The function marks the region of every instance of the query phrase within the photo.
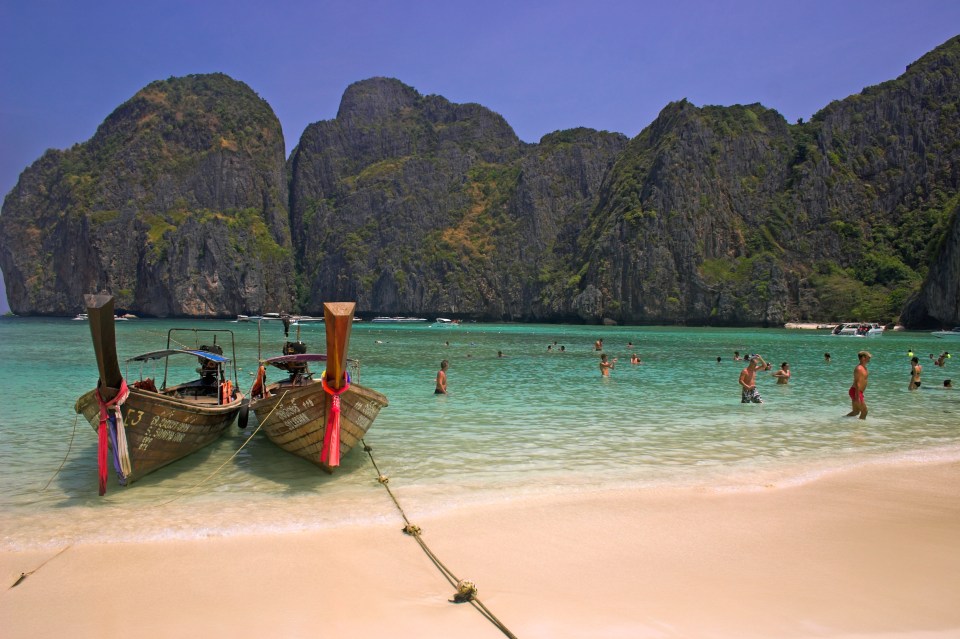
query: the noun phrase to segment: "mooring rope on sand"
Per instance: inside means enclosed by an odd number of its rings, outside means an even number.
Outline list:
[[[364,449],[377,473],[377,480],[385,489],[398,510],[406,525],[401,531],[414,538],[428,557],[457,591],[449,602],[454,603],[471,603],[479,612],[499,629],[503,634],[511,639],[517,638],[477,597],[478,590],[473,582],[457,578],[454,574],[436,555],[427,545],[423,539],[421,529],[417,526],[412,524],[393,492],[388,485],[389,479],[379,468],[372,453],[372,448],[361,439]]]
[[[9,590],[21,584],[25,579],[38,571],[48,563],[62,554],[72,547],[73,543],[67,546],[62,548],[58,552],[47,559],[31,571],[27,572],[21,572],[20,576],[7,589]]]

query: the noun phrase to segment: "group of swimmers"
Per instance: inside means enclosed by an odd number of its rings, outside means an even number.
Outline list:
[[[921,377],[922,369],[919,358],[914,356],[912,350],[907,353],[911,360],[911,364],[910,379],[908,385],[908,390],[915,390],[921,387]],[[934,360],[933,354],[929,355],[930,359],[934,361],[934,365],[942,368],[945,367],[946,359],[951,357],[948,351],[944,351],[939,357]],[[947,389],[953,389],[952,380],[946,379],[943,383],[943,387]]]
[[[739,351],[734,351],[734,361],[748,360],[748,364],[740,373],[739,382],[741,389],[741,403],[764,403],[756,387],[756,372],[760,370],[767,371],[773,367],[758,354],[751,354],[741,357]],[[865,419],[868,411],[864,397],[868,375],[867,365],[873,356],[868,351],[859,351],[858,356],[858,364],[854,370],[853,383],[848,391],[852,404],[852,410],[847,416],[857,416],[861,419]],[[922,368],[917,357],[910,350],[911,362],[911,370],[908,390],[917,390],[921,385],[921,376]],[[437,373],[435,394],[447,394],[447,379],[446,372],[449,365],[447,360],[443,360]],[[599,366],[602,377],[609,377],[611,372],[619,358],[608,359],[607,353],[601,353]],[[785,361],[772,375],[780,385],[788,384],[791,376],[789,364]],[[943,367],[950,354],[944,351],[934,364]],[[603,351],[603,339],[598,339],[593,346],[596,351]],[[634,352],[631,357],[631,364],[642,364],[640,357]],[[943,388],[952,389],[952,380],[946,379],[943,383]],[[831,363],[830,352],[824,354],[825,363]],[[549,352],[555,343],[546,347]],[[498,351],[498,357],[503,357],[502,351]],[[717,362],[721,364],[721,357],[717,357]],[[633,349],[632,341],[627,348]],[[559,350],[564,351],[564,347],[560,345]]]

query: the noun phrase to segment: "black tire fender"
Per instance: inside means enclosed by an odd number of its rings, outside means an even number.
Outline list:
[[[244,399],[242,400],[240,409],[238,414],[237,421],[238,427],[241,429],[245,429],[247,427],[249,418],[249,399]]]

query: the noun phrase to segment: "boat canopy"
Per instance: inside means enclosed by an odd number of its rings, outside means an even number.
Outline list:
[[[264,364],[278,366],[289,363],[303,363],[327,361],[327,354],[321,354],[301,353],[303,354],[293,354],[274,357],[263,361]]]
[[[189,355],[218,363],[230,362],[230,359],[221,355],[205,351],[197,350],[168,349],[150,352],[126,360],[127,362],[140,361],[147,361],[161,359],[174,355],[181,354]]]

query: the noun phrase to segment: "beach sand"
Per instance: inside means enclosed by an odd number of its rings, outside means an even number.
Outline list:
[[[422,528],[425,543],[455,575],[476,582],[480,601],[518,638],[782,637],[960,637],[960,463],[926,465],[870,466],[832,475],[799,486],[726,493],[681,489],[604,492],[471,507],[441,516],[409,519]],[[306,533],[127,544],[72,546],[56,557],[57,550],[0,553],[0,577],[6,581],[0,604],[0,636],[7,638],[213,637],[420,637],[493,638],[505,636],[469,604],[447,603],[455,591],[411,537],[403,534],[399,514],[396,525],[349,527]],[[31,573],[14,588],[9,588],[22,573]]]

